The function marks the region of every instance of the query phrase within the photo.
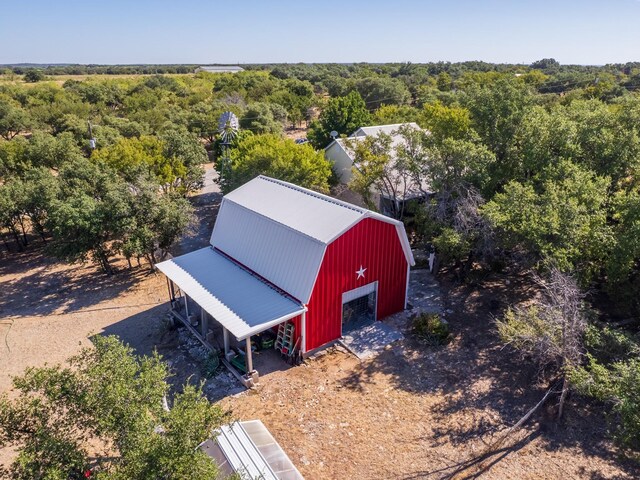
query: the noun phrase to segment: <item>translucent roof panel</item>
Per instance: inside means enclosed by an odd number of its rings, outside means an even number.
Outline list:
[[[200,447],[207,454],[221,467],[224,472],[228,472],[226,467],[230,466],[244,480],[305,480],[283,450],[260,420],[251,421],[235,422],[217,429],[215,439],[204,442]]]

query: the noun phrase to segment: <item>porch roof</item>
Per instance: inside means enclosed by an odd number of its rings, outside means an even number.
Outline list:
[[[217,321],[234,335],[237,340],[242,340],[303,313],[305,308],[211,247],[207,247],[157,264],[157,268]]]

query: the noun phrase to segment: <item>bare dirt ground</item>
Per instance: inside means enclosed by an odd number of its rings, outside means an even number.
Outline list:
[[[544,388],[536,386],[536,372],[499,346],[492,324],[492,312],[529,294],[525,282],[490,279],[475,288],[448,282],[446,275],[442,282],[442,300],[455,339],[442,348],[425,346],[405,329],[405,340],[363,364],[346,352],[335,348],[299,367],[283,367],[262,376],[259,389],[246,391],[224,370],[204,384],[208,397],[231,410],[237,419],[261,419],[307,479],[454,478],[521,479],[640,479],[640,473],[632,464],[621,459],[606,435],[605,408],[571,397],[565,419],[557,426],[548,410],[536,415],[500,454],[461,473],[458,466],[481,451],[496,433],[513,424],[543,396]],[[161,326],[167,310],[165,279],[142,268],[108,277],[89,265],[68,266],[43,257],[41,248],[33,245],[27,253],[0,257],[0,392],[10,392],[12,376],[22,373],[25,367],[60,362],[90,344],[89,335],[97,333],[115,334],[144,354],[156,348],[172,366],[175,384],[201,380],[201,350],[182,329],[169,331]],[[206,223],[191,235],[184,249],[206,245],[219,198],[217,192],[195,199],[201,223]],[[11,451],[0,451],[0,464],[11,458]]]
[[[463,470],[462,465],[480,453],[499,432],[514,424],[543,397],[544,389],[531,387],[537,380],[533,369],[516,361],[498,345],[488,311],[497,299],[513,298],[514,284],[505,291],[503,282],[489,282],[479,291],[454,285],[445,285],[445,306],[455,339],[444,347],[427,347],[406,332],[404,341],[371,360],[361,363],[351,355],[336,349],[304,365],[285,372],[275,372],[263,378],[259,389],[223,399],[221,403],[241,419],[260,418],[289,454],[306,478],[409,479],[434,478],[541,479],[624,479],[639,478],[640,473],[634,465],[622,461],[607,437],[602,408],[584,406],[584,401],[573,398],[564,421],[557,425],[550,411],[540,413],[497,455]]]

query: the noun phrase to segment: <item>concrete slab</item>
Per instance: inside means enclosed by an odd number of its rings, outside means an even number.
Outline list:
[[[365,360],[373,357],[382,351],[387,346],[404,338],[403,334],[398,330],[392,326],[380,321],[377,321],[358,330],[351,331],[344,335],[342,342],[345,346],[361,360]]]

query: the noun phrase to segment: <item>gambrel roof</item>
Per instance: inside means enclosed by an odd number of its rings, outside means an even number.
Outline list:
[[[263,176],[259,176],[225,196],[222,202],[210,241],[211,246],[157,264],[157,268],[161,271],[200,306],[240,340],[295,317],[305,312],[328,245],[364,218],[373,218],[394,225],[408,263],[415,265],[403,224],[390,218],[295,185]]]
[[[408,263],[414,265],[413,257],[403,223],[380,214],[289,183],[264,176],[259,176],[225,196],[222,202],[210,242],[213,247],[220,250],[303,303],[307,303],[310,299],[315,281],[328,245],[364,218],[374,218],[395,226]]]

